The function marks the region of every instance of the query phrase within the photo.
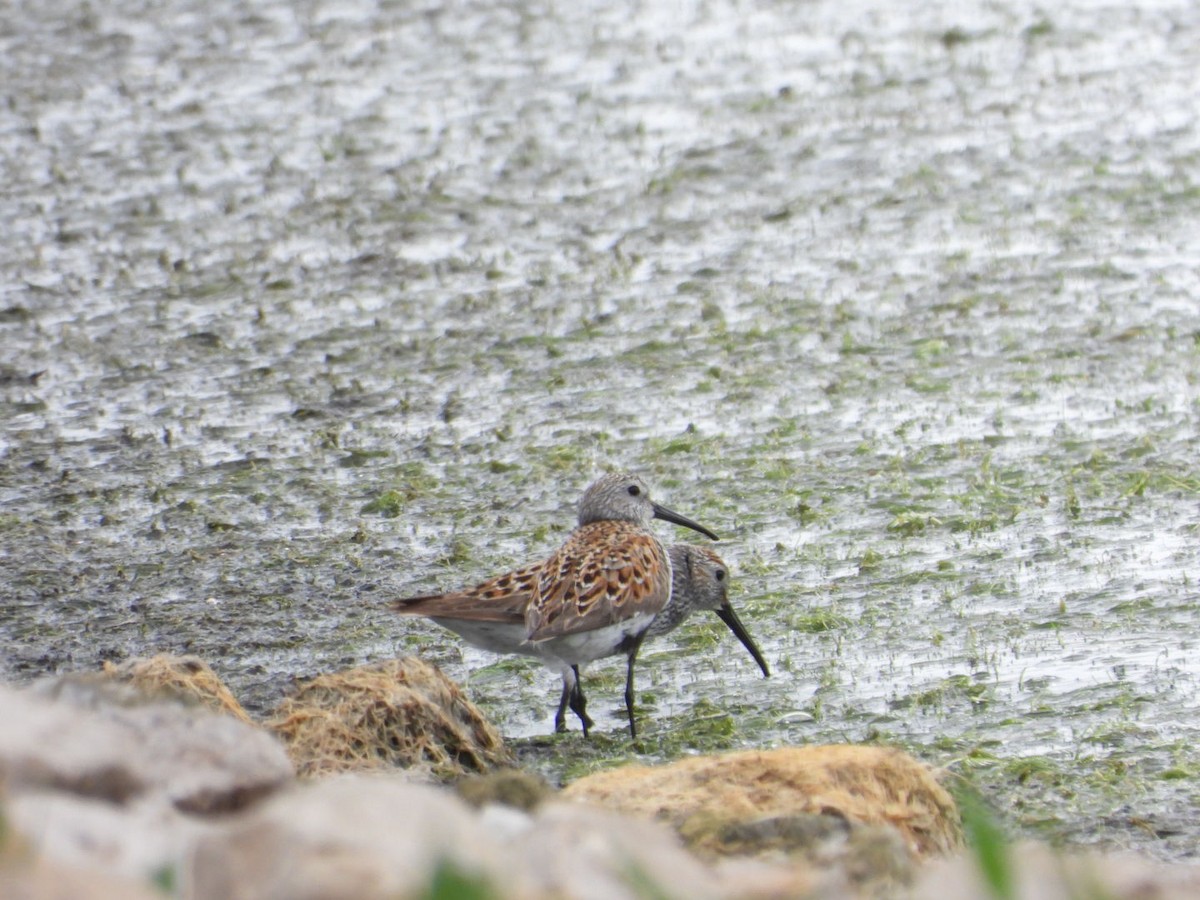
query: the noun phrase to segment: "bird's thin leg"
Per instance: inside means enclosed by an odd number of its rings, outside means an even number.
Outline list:
[[[562,693],[555,718],[555,729],[556,733],[565,733],[567,730],[565,719],[565,711],[572,696],[573,686],[568,678],[564,673]]]
[[[571,709],[580,720],[584,737],[588,737],[590,728],[594,727],[594,722],[588,715],[586,711],[586,699],[582,689],[581,678],[577,665],[573,665],[571,669],[574,674],[574,679],[569,698],[569,704]]]
[[[627,669],[627,678],[625,690],[625,701],[628,715],[631,738],[637,739],[634,709],[634,698],[633,679],[635,661],[646,632],[644,632],[636,637],[633,645],[628,654]]]

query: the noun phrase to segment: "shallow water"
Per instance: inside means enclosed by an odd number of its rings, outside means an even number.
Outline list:
[[[622,4],[116,3],[15,7],[0,24],[0,420],[0,546],[4,559],[1,677],[18,681],[155,651],[194,652],[209,660],[252,710],[268,711],[293,678],[415,651],[443,665],[553,778],[637,755],[622,737],[619,661],[587,667],[599,739],[545,741],[557,693],[553,676],[526,662],[498,662],[423,623],[392,619],[386,598],[461,585],[546,553],[568,532],[579,491],[609,466],[643,471],[665,503],[715,528],[735,573],[735,601],[776,671],[768,681],[714,619],[646,649],[638,674],[648,757],[730,747],[841,740],[894,742],[979,784],[1015,830],[1178,857],[1195,854],[1197,558],[1197,307],[1200,11],[1191,3],[1076,4],[1049,12],[1034,4],[727,3]]]

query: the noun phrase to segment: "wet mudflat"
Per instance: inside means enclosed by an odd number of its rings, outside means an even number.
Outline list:
[[[0,23],[0,452],[0,677],[13,682],[162,650],[202,655],[253,711],[273,707],[293,678],[415,652],[458,677],[532,763],[559,778],[618,761],[722,748],[836,741],[895,743],[980,785],[1014,830],[1079,843],[1129,846],[1171,859],[1195,854],[1200,595],[1197,589],[1200,192],[1200,9],[1180,2],[1099,5],[810,3],[602,4],[116,3],[13,8]],[[639,470],[666,503],[719,531],[742,617],[776,670],[767,681],[714,618],[646,648],[638,677],[645,741],[631,748],[622,729],[619,661],[585,670],[598,738],[547,740],[558,681],[528,661],[498,661],[423,623],[392,618],[388,597],[455,587],[547,553],[571,528],[576,496],[600,470]]]

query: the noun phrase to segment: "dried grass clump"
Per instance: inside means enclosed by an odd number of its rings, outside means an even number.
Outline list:
[[[624,811],[669,822],[694,849],[714,855],[755,853],[746,839],[760,831],[775,846],[788,830],[804,831],[817,827],[805,817],[832,817],[852,825],[889,826],[897,830],[911,851],[921,857],[949,853],[961,844],[960,818],[952,796],[937,782],[933,770],[899,750],[875,747],[832,745],[743,752],[694,758],[656,767],[628,766],[593,774],[566,787],[564,797],[595,802]]]
[[[453,681],[432,665],[411,657],[317,677],[303,684],[279,705],[267,726],[283,740],[300,776],[313,776],[337,772],[375,770],[385,768],[430,768],[441,778],[488,772],[496,767],[511,764],[511,758],[499,735]]]
[[[129,686],[150,697],[164,696],[196,703],[217,712],[229,714],[248,724],[254,724],[242,706],[207,663],[197,657],[159,654],[150,658],[135,658],[119,664],[105,662],[102,671],[104,677]]]

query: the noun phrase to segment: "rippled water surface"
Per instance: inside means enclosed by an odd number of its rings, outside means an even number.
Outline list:
[[[1196,853],[1199,592],[1197,588],[1200,191],[1200,9],[1194,3],[664,3],[114,2],[12,6],[0,20],[0,555],[0,676],[15,682],[161,650],[207,658],[253,711],[269,711],[294,678],[417,651],[441,664],[552,777],[624,759],[733,747],[848,740],[896,743],[979,784],[1016,831],[1184,857]],[[527,662],[498,661],[423,622],[392,618],[387,598],[463,585],[548,552],[571,528],[575,498],[596,473],[619,466],[643,472],[664,502],[721,532],[742,616],[776,670],[768,681],[714,619],[645,649],[638,680],[647,740],[636,749],[623,738],[619,660],[586,669],[599,738],[548,741],[557,678]]]

